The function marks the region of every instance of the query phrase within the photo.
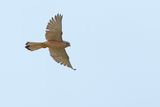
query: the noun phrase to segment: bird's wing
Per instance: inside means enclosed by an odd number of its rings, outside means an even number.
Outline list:
[[[73,69],[73,70],[77,70],[73,68],[69,60],[69,57],[66,52],[65,49],[61,48],[49,48],[50,54],[56,62],[64,65],[65,66],[67,66]]]
[[[46,29],[46,33],[45,36],[47,40],[53,40],[62,41],[62,17],[64,17],[60,14],[57,14],[57,16],[56,14],[54,18],[52,17],[49,22]]]

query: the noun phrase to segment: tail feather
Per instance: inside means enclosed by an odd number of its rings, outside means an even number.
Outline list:
[[[41,42],[27,42],[25,48],[31,51],[37,50],[41,48],[44,48],[44,44]]]

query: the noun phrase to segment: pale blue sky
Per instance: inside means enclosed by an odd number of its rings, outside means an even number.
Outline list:
[[[160,13],[160,0],[78,0],[28,0],[24,1],[20,0],[0,0],[0,7],[1,18],[0,23],[1,47],[0,60],[0,107],[160,107]],[[24,48],[24,44],[28,41],[43,41],[44,40],[45,29],[49,19],[57,13],[63,14],[63,33],[64,40],[71,42],[71,47],[67,49],[72,65],[78,70],[74,71],[58,64],[52,60],[47,49],[42,49],[35,52],[30,52]]]

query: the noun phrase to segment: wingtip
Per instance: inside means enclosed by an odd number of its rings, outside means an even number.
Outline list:
[[[25,46],[26,49],[31,50],[29,47],[29,45]]]
[[[30,43],[28,42],[27,41],[25,45],[28,45]]]
[[[73,68],[74,71],[78,69],[75,69]]]
[[[70,67],[71,69],[75,71],[76,70],[78,70],[72,67]]]
[[[57,17],[57,16],[60,17],[58,16],[63,17],[63,15],[59,13],[58,13],[54,16]]]
[[[30,43],[28,42],[24,45],[26,45],[25,48],[29,50],[32,50],[28,47],[30,47],[28,44]]]

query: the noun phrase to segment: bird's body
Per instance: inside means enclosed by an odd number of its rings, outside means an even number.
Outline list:
[[[50,54],[56,62],[60,63],[69,67],[75,70],[72,66],[69,60],[69,56],[67,54],[65,50],[65,48],[70,46],[70,43],[66,41],[63,41],[62,38],[62,18],[63,16],[59,14],[57,14],[54,19],[53,17],[48,24],[46,30],[47,28],[45,36],[47,40],[48,41],[42,42],[27,42],[25,47],[29,50],[32,51],[39,50],[37,49],[44,48],[49,48]]]
[[[45,49],[46,47],[50,48],[65,48],[71,45],[67,45],[65,41],[61,41],[52,40],[48,41],[42,43]]]

